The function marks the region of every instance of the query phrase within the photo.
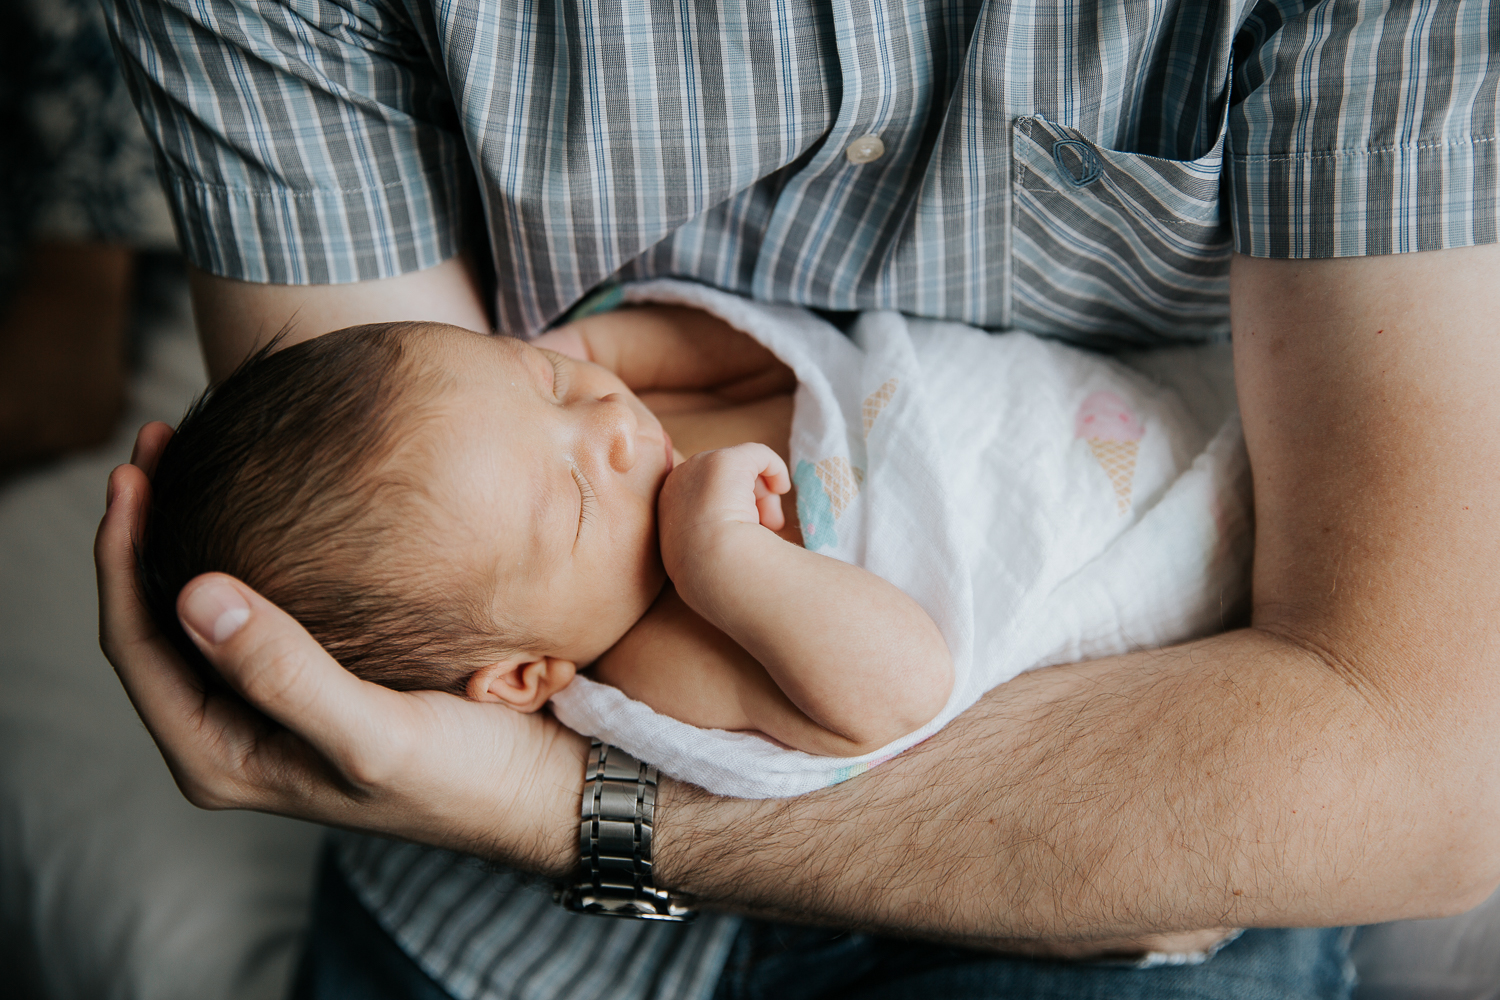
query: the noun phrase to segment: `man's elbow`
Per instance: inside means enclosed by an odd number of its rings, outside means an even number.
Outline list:
[[[1482,904],[1500,889],[1500,873],[1495,870],[1494,855],[1478,858],[1466,848],[1452,847],[1440,862],[1423,866],[1425,870],[1404,901],[1361,918],[1361,922],[1437,919],[1461,915]],[[1423,848],[1414,845],[1413,855],[1419,853]]]
[[[1388,913],[1377,914],[1377,919],[1426,919],[1453,916],[1472,910],[1500,889],[1500,784],[1479,775],[1470,746],[1459,754],[1434,752],[1412,776],[1418,791],[1404,803],[1405,816],[1394,825],[1400,831],[1380,854],[1385,856],[1380,865],[1393,874],[1404,868],[1405,900]]]
[[[1500,879],[1486,877],[1481,880],[1471,880],[1470,884],[1458,886],[1441,907],[1427,917],[1434,918],[1455,917],[1471,911],[1482,904],[1500,890]]]
[[[1432,809],[1444,809],[1444,800],[1452,804],[1445,810],[1448,819],[1426,843],[1410,845],[1414,855],[1426,854],[1425,875],[1416,911],[1400,914],[1405,919],[1449,917],[1467,912],[1491,897],[1500,887],[1500,804],[1500,788],[1476,789],[1471,782],[1455,782],[1449,794],[1441,794]],[[1455,800],[1452,790],[1464,795],[1465,799]],[[1434,784],[1443,780],[1434,776]]]
[[[1496,618],[1486,614],[1449,631],[1449,642],[1310,642],[1307,630],[1276,628],[1268,630],[1310,658],[1322,676],[1337,678],[1338,684],[1322,687],[1328,718],[1355,735],[1349,748],[1330,760],[1329,785],[1350,815],[1360,816],[1357,854],[1362,875],[1354,881],[1376,891],[1353,899],[1348,915],[1362,922],[1454,916],[1479,905],[1500,889],[1500,676],[1494,669],[1492,650],[1500,650],[1500,628],[1488,624]],[[1312,727],[1312,745],[1322,747],[1332,729]]]

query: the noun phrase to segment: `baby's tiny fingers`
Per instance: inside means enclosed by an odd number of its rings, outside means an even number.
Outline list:
[[[756,504],[760,522],[762,526],[773,531],[779,531],[785,526],[786,522],[780,496],[776,494],[769,494],[761,495],[758,489]]]
[[[790,477],[785,464],[780,457],[772,455],[775,459],[775,466],[762,472],[761,478],[766,484],[767,489],[773,494],[780,495],[789,492],[791,485]]]
[[[756,449],[756,462],[760,465],[759,476],[756,486],[758,497],[763,483],[765,489],[774,494],[783,494],[789,491],[791,484],[786,464],[774,450],[763,444],[752,444],[744,447]]]

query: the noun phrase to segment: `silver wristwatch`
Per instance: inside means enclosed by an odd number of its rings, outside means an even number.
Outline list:
[[[559,886],[555,897],[563,907],[576,912],[641,919],[683,922],[692,920],[697,914],[665,891],[654,887],[651,857],[652,830],[657,786],[657,767],[644,764],[618,748],[593,739],[584,776],[579,842],[582,863],[574,880]]]

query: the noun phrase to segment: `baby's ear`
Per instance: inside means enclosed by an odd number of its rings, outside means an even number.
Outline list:
[[[569,684],[577,671],[574,661],[537,654],[520,653],[475,671],[467,681],[465,693],[472,700],[482,702],[501,702],[523,712],[538,711],[553,694]]]

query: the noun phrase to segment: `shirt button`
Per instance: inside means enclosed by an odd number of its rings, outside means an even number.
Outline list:
[[[878,135],[868,134],[852,142],[846,149],[846,156],[849,162],[856,165],[861,165],[873,162],[884,155],[885,147]]]

